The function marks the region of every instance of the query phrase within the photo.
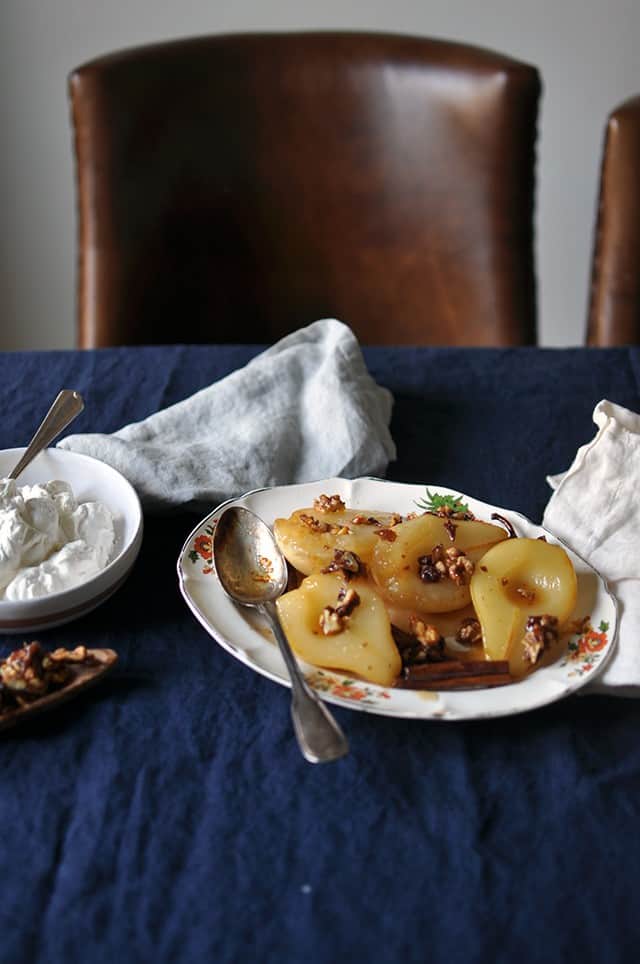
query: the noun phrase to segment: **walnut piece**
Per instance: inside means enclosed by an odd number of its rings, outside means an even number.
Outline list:
[[[327,523],[322,521],[307,513],[301,513],[299,516],[299,521],[309,528],[312,531],[318,533],[323,533],[333,531],[335,527]]]
[[[426,623],[418,617],[411,615],[409,623],[410,631],[415,641],[402,649],[401,655],[404,667],[426,662],[436,662],[444,659],[444,639],[435,626]]]
[[[466,646],[472,646],[482,643],[482,635],[481,626],[479,620],[473,617],[463,619],[455,636],[457,642]]]
[[[558,638],[558,621],[556,617],[549,615],[529,616],[525,628],[525,634],[523,638],[523,649],[525,659],[533,665],[538,662],[543,652],[555,643]]]
[[[29,704],[51,691],[64,685],[70,678],[69,664],[93,663],[93,659],[83,645],[71,650],[59,648],[47,654],[36,640],[11,653],[0,664],[0,712]]]
[[[397,538],[397,533],[393,529],[393,528],[388,527],[377,529],[376,534],[382,541],[394,542]]]
[[[323,574],[335,572],[342,572],[346,579],[358,574],[363,570],[363,563],[357,554],[348,550],[336,549],[331,563],[321,570]]]
[[[355,609],[360,603],[360,598],[357,592],[351,588],[347,589],[344,587],[339,591],[338,598],[338,604],[336,607],[326,606],[322,611],[319,618],[319,626],[323,635],[336,635],[342,632],[346,627],[349,618]]]
[[[345,622],[339,615],[334,607],[328,606],[322,610],[319,619],[319,626],[322,634],[326,636],[339,634],[343,631]]]
[[[440,517],[462,521],[474,520],[476,518],[471,511],[456,511],[451,506],[443,505],[432,511],[427,514],[432,514]]]
[[[322,494],[314,500],[313,507],[316,511],[323,513],[330,513],[344,511],[345,507],[345,504],[341,497],[337,494],[330,495]]]
[[[442,639],[442,637],[437,628],[430,624],[425,624],[425,622],[417,617],[413,616],[410,619],[410,627],[417,640],[423,645],[427,647],[438,645]]]
[[[460,552],[460,554],[452,559],[448,565],[447,572],[449,578],[458,586],[468,585],[473,574],[474,570],[474,563],[467,557],[465,553]]]
[[[87,658],[87,648],[83,645],[79,645],[73,650],[68,650],[63,648],[59,648],[48,654],[48,658],[54,662],[84,662]]]
[[[443,526],[447,532],[449,538],[452,543],[455,541],[455,537],[457,529],[457,527],[453,521],[449,517],[445,522]]]
[[[341,617],[346,618],[350,616],[355,608],[360,604],[360,598],[358,593],[352,588],[342,587],[338,594],[338,598],[339,604],[336,611]]]
[[[454,545],[445,549],[440,543],[432,548],[430,554],[418,558],[418,575],[423,582],[435,582],[446,577],[451,580],[457,585],[468,585],[474,570],[474,563],[466,556],[465,552]]]
[[[376,518],[372,516],[367,516],[359,514],[353,516],[351,520],[352,524],[357,526],[364,525],[368,525],[379,526],[382,524]]]
[[[39,643],[33,642],[11,653],[0,667],[0,680],[3,686],[12,691],[29,695],[40,695],[46,691],[47,687],[43,664],[43,654]]]

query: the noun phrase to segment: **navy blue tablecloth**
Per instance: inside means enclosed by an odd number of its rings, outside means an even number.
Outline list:
[[[291,734],[288,690],[258,676],[217,647],[188,611],[178,591],[174,563],[195,518],[178,514],[147,519],[143,548],[129,581],[98,610],[69,625],[40,634],[44,644],[111,646],[121,655],[117,673],[96,690],[0,739],[0,961],[5,962],[336,962],[635,962],[640,934],[640,702],[606,697],[576,697],[512,718],[462,723],[411,722],[336,709],[353,749],[347,759],[321,768],[303,763]],[[544,476],[567,468],[577,447],[593,437],[592,408],[603,397],[640,411],[640,350],[543,350],[367,349],[369,371],[396,396],[392,427],[399,454],[388,475],[396,480],[442,484],[539,519],[550,494]],[[60,387],[78,388],[87,404],[73,431],[111,431],[181,399],[249,360],[257,347],[174,347],[0,355],[0,447],[23,445]],[[3,638],[3,654],[15,646],[16,638]]]

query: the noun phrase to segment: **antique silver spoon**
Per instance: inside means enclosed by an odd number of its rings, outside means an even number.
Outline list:
[[[84,409],[84,403],[80,394],[72,390],[62,390],[55,399],[21,458],[7,477],[15,480],[32,460],[56,438]]]
[[[348,742],[335,720],[324,704],[306,683],[280,623],[275,602],[287,586],[287,565],[268,526],[256,515],[245,507],[229,506],[219,517],[215,531],[213,545],[214,565],[223,590],[237,604],[258,609],[267,618],[273,631],[289,674],[292,690],[291,713],[295,733],[302,753],[307,761],[314,763],[336,760],[348,753]]]

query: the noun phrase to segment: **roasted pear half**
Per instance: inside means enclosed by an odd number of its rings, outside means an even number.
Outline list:
[[[382,532],[400,517],[388,513],[344,508],[337,511],[324,512],[312,507],[296,510],[287,518],[279,518],[274,521],[273,531],[280,550],[291,565],[305,575],[320,571],[332,562],[336,550],[348,551],[356,554],[362,562],[368,563],[379,540],[377,533]]]
[[[346,580],[339,573],[314,574],[305,578],[299,587],[280,597],[276,603],[282,626],[293,649],[305,661],[324,668],[340,670],[355,674],[365,680],[384,686],[390,686],[401,671],[401,659],[391,633],[390,621],[383,602],[370,584],[361,579]]]
[[[460,583],[446,573],[436,578],[436,571],[431,571],[421,560],[434,556],[435,547],[441,547],[444,554],[453,549],[460,550],[471,563],[475,563],[491,546],[508,538],[507,533],[502,527],[476,520],[463,520],[455,521],[432,514],[425,514],[414,519],[403,522],[393,528],[389,539],[378,539],[371,559],[371,573],[381,595],[390,605],[420,613],[439,613],[461,609],[470,603],[469,575],[465,573]]]
[[[509,659],[511,674],[519,676],[532,667],[532,659],[528,657],[524,639],[529,618],[548,616],[557,620],[558,631],[562,629],[574,610],[577,594],[577,578],[572,562],[563,548],[540,539],[516,538],[501,543],[493,547],[483,556],[472,577],[470,587],[474,607],[481,625],[485,654],[490,660]]]

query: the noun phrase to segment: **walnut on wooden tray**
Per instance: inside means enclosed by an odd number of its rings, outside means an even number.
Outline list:
[[[89,649],[81,645],[71,650],[60,648],[50,651],[44,650],[39,642],[33,641],[19,648],[0,661],[0,728],[13,724],[23,717],[67,699],[96,681],[115,665],[118,656],[112,649]]]

